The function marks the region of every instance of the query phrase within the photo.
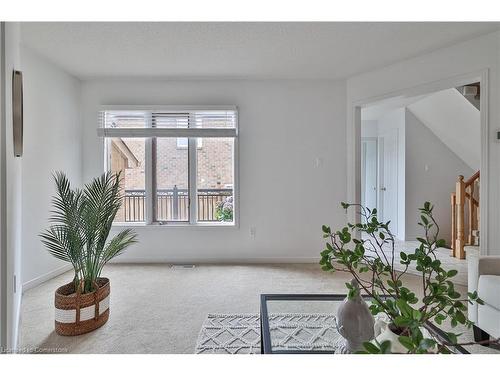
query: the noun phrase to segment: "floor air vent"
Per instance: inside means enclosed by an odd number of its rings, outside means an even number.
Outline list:
[[[195,267],[195,265],[193,264],[174,264],[170,266],[172,267],[170,268],[175,269],[186,269],[186,270],[190,269],[194,269]]]

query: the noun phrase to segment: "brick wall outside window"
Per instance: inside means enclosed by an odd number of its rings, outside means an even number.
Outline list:
[[[224,138],[205,138],[197,152],[198,161],[197,182],[199,189],[219,189],[232,187],[233,181],[233,140]],[[176,138],[163,138],[157,140],[157,189],[172,189],[175,185],[180,189],[188,189],[188,148],[178,148]],[[123,139],[126,145],[139,161],[139,167],[125,169],[125,190],[145,189],[144,154],[145,142],[141,139]]]

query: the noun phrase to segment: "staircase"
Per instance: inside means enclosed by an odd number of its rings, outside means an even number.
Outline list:
[[[453,88],[431,94],[406,107],[438,138],[467,165],[474,171],[480,169],[481,149],[480,124],[480,112],[470,101],[471,97],[469,95],[465,96],[457,89]]]
[[[451,193],[451,204],[452,222],[451,255],[460,259],[465,259],[465,246],[479,246],[479,230],[480,226],[479,213],[479,194],[480,172],[478,171],[465,181],[461,174],[458,178],[455,191]]]

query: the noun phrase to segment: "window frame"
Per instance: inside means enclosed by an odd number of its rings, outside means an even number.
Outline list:
[[[176,140],[176,148],[180,150],[185,149],[187,149],[189,144],[189,138],[183,137],[177,137]],[[197,138],[197,149],[201,149],[202,147],[202,139],[204,138]],[[184,145],[185,144],[179,144],[179,140],[181,139],[187,139],[188,141],[188,143]]]
[[[229,128],[153,128],[152,124],[148,122],[146,128],[131,128],[132,130],[125,128],[113,128],[114,137],[129,137],[145,138],[145,192],[146,196],[145,203],[145,222],[114,222],[112,226],[123,227],[214,227],[239,228],[239,203],[240,199],[239,192],[239,118],[238,109],[235,105],[179,106],[148,106],[126,105],[104,105],[99,107],[99,121],[98,136],[102,138],[104,166],[104,171],[109,171],[111,163],[109,149],[111,135],[107,135],[100,115],[107,111],[142,111],[148,113],[166,111],[180,112],[209,111],[219,110],[224,111],[233,111],[235,115],[235,128]],[[233,138],[233,222],[198,222],[197,177],[197,153],[199,149],[197,139],[206,137],[217,138]],[[157,221],[155,200],[156,194],[156,177],[154,172],[156,163],[155,151],[156,135],[146,135],[149,129],[162,129],[167,133],[172,133],[166,137],[173,138],[179,137],[188,138],[188,168],[189,212],[189,221]],[[194,129],[199,136],[185,136]],[[235,133],[229,137],[228,133]],[[148,116],[149,122],[152,116]]]

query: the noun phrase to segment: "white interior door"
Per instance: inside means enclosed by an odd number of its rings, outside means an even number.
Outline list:
[[[379,135],[379,146],[380,150],[379,157],[379,219],[382,219],[384,222],[391,221],[390,228],[394,234],[398,235],[398,128],[390,129]]]
[[[378,174],[378,156],[377,137],[372,138],[362,138],[362,164],[361,173],[362,183],[361,190],[362,200],[361,198],[362,205],[371,209],[377,208],[378,190],[377,176]]]

